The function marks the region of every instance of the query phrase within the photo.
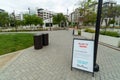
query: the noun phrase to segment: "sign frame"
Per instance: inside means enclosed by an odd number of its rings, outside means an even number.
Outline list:
[[[94,74],[94,40],[88,39],[83,39],[77,38],[73,38],[72,50],[72,54],[71,65],[71,71],[72,69],[72,68],[78,69],[84,71],[89,72]],[[92,41],[93,43],[93,49],[92,53],[93,51],[92,56],[93,60],[92,61],[93,64],[91,65],[93,66],[92,69],[93,67],[92,72],[87,70],[82,69],[74,67],[73,68],[73,63],[74,53],[74,46],[75,48],[74,43],[75,40],[79,40],[88,41]]]

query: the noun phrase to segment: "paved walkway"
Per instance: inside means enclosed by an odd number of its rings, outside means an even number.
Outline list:
[[[100,67],[100,71],[96,73],[95,72],[95,77],[93,78],[91,73],[86,72],[79,70],[73,69],[73,71],[71,71],[71,64],[72,46],[73,37],[72,35],[72,31],[51,31],[53,32],[49,32],[50,39],[50,43],[49,46],[47,46],[40,50],[35,50],[33,49],[35,48],[31,47],[22,51],[19,56],[15,59],[8,65],[4,69],[0,71],[0,80],[120,80],[120,52],[104,46],[100,45],[99,44],[98,53],[97,63],[98,63]]]

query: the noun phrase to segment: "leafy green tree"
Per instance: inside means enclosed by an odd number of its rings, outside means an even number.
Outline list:
[[[4,12],[1,12],[0,15],[0,26],[4,26],[2,27],[8,26],[9,22],[9,18],[8,13]]]
[[[43,25],[43,20],[35,15],[32,15],[33,23],[31,24],[38,25]]]
[[[103,6],[103,9],[102,9],[102,22],[105,19],[106,27],[109,26],[110,23],[115,23],[115,17],[119,17],[120,16],[120,5],[115,5],[114,7],[112,3],[110,6]],[[114,28],[114,24],[113,24],[113,28]],[[109,18],[107,19],[107,18]],[[109,19],[109,21],[108,20]],[[106,19],[105,18],[106,18]],[[111,19],[112,19],[112,20]]]
[[[113,24],[113,27],[114,29],[115,17],[119,17],[120,15],[120,5],[115,5],[113,6],[112,2],[109,6],[107,5],[104,6],[103,4],[102,11],[102,19],[101,17],[102,23],[104,19],[105,21],[105,30],[104,28],[105,32],[104,30],[105,34],[108,26],[109,27],[110,24]]]
[[[116,10],[116,16],[119,17],[120,15],[120,5],[117,5],[115,6]]]
[[[96,1],[92,0],[86,0],[88,1],[84,0],[81,2],[80,1],[80,6],[79,10],[80,12],[80,16],[84,17],[83,18],[83,24],[86,25],[90,25],[88,24],[94,25],[94,24],[96,20],[96,13],[94,12],[95,6],[97,3]],[[91,8],[91,6],[92,6],[92,7]]]
[[[25,20],[22,20],[21,23],[22,27],[23,26],[27,25],[25,24]]]
[[[87,25],[94,25],[96,20],[96,13],[94,12],[90,12],[84,16],[84,24]]]
[[[20,20],[16,20],[16,26],[18,26],[22,25],[22,21]]]
[[[32,16],[28,14],[25,14],[24,17],[25,25],[32,25],[33,21],[32,23]]]
[[[112,24],[114,28],[115,20],[113,19],[108,21],[110,22],[108,23],[109,25]]]
[[[58,15],[53,15],[53,24],[57,24],[61,25],[61,23],[66,23],[66,19],[67,20],[65,16],[61,13],[56,14]]]
[[[59,24],[59,22],[57,16],[58,15],[53,15],[53,24]]]
[[[22,25],[21,21],[22,22],[21,20],[16,20],[14,11],[10,16],[9,14],[9,20],[10,26],[15,28],[15,29],[17,33],[18,27],[18,26]]]
[[[24,18],[25,25],[33,25],[31,24],[38,25],[43,25],[43,20],[39,17],[35,15],[30,15],[26,14],[25,13]]]

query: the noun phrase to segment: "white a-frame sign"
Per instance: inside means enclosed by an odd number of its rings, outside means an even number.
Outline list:
[[[73,45],[72,56],[72,60],[71,69],[74,68],[80,69],[86,71],[94,73],[92,72],[94,72],[93,69],[94,58],[93,60],[94,56],[94,41],[93,40],[89,40],[81,39],[74,38],[73,41]]]

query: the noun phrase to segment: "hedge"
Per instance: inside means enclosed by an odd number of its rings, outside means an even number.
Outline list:
[[[118,32],[112,31],[100,31],[101,36],[102,35],[105,35],[115,37],[120,37],[120,34]],[[86,30],[85,28],[85,32],[94,33],[95,33],[95,30],[87,28]]]

